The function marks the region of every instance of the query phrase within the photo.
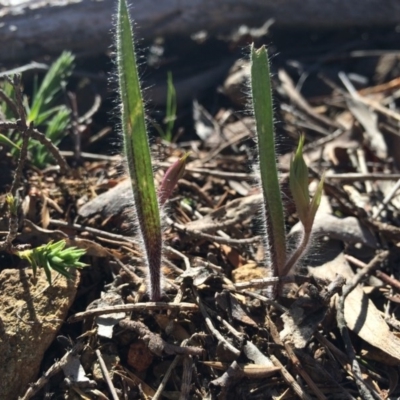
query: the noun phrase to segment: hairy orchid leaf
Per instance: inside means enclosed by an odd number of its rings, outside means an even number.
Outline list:
[[[264,201],[265,214],[267,233],[267,249],[272,263],[272,267],[275,274],[279,276],[285,264],[286,254],[286,248],[285,229],[282,203],[276,162],[273,117],[273,107],[269,63],[267,52],[265,46],[256,50],[252,44],[251,51],[251,87],[254,112],[256,123],[259,163]]]
[[[124,141],[124,146],[132,187],[134,201],[144,247],[144,251],[150,274],[150,296],[152,301],[158,301],[161,296],[161,264],[162,246],[160,213],[154,181],[150,150],[148,140],[145,119],[145,115],[137,67],[132,26],[126,0],[119,0],[116,25],[116,41],[117,63],[121,104],[121,123]]]

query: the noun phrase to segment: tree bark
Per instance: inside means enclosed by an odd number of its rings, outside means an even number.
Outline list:
[[[136,34],[137,38],[150,40],[156,36],[166,36],[187,35],[203,30],[211,34],[228,32],[241,25],[259,26],[271,18],[275,18],[275,26],[295,28],[329,28],[344,29],[350,27],[386,27],[398,24],[400,20],[400,1],[396,0],[323,0],[236,0],[135,0],[131,9],[131,14],[137,25]],[[116,9],[116,0],[28,0],[20,5],[12,5],[0,7],[0,59],[2,63],[32,59],[47,54],[59,54],[61,50],[68,49],[76,53],[91,55],[106,52],[111,43],[112,15]],[[8,3],[12,4],[13,0],[0,0],[0,5]]]

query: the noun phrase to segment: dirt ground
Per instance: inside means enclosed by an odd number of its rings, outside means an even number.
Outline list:
[[[400,33],[394,28],[370,31],[363,30],[308,32],[274,30],[273,26],[257,30],[243,29],[227,37],[198,36],[165,41],[159,39],[139,52],[154,157],[155,179],[158,184],[166,168],[179,157],[190,151],[185,173],[167,206],[164,234],[164,303],[148,303],[146,270],[135,231],[135,218],[121,151],[112,62],[107,54],[96,59],[79,57],[61,101],[73,110],[73,122],[59,148],[71,170],[63,175],[56,164],[39,170],[28,160],[21,179],[18,235],[14,244],[36,246],[61,239],[88,252],[83,260],[89,265],[68,281],[59,276],[50,289],[41,271],[35,281],[27,264],[8,252],[0,253],[0,366],[1,372],[0,399],[158,399],[398,399],[400,353],[399,266],[400,223],[398,190],[400,158]],[[248,48],[252,42],[268,45],[273,76],[277,149],[289,242],[295,246],[300,230],[288,184],[289,162],[301,133],[306,137],[305,157],[310,171],[310,192],[325,171],[326,176],[322,203],[315,222],[313,242],[307,256],[287,280],[268,279],[258,216],[262,196],[254,175],[254,124],[248,104]],[[172,144],[160,138],[159,131],[164,129],[167,71],[171,71],[177,95],[177,108]],[[7,147],[1,147],[0,204],[3,208],[17,163]],[[36,69],[23,74],[25,93],[31,94]],[[1,213],[0,222],[3,236],[8,230],[8,213]],[[273,301],[269,296],[273,285],[279,293]],[[131,323],[119,321],[131,315]]]

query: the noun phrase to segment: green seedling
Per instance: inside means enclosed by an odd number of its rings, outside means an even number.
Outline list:
[[[135,208],[139,224],[139,230],[142,240],[144,257],[148,267],[150,279],[150,299],[157,302],[161,297],[161,261],[163,244],[161,227],[160,208],[171,195],[173,189],[184,172],[187,155],[175,162],[167,171],[157,193],[155,189],[151,157],[146,128],[145,115],[137,68],[132,28],[126,0],[119,0],[116,29],[116,44],[117,62],[121,103],[121,123],[124,142],[124,148],[131,180]],[[257,49],[251,47],[251,84],[253,105],[256,122],[259,164],[264,203],[263,214],[267,233],[265,243],[266,250],[274,276],[285,276],[307,248],[314,219],[321,197],[323,183],[321,181],[314,199],[310,202],[308,191],[308,172],[302,157],[303,138],[301,138],[299,146],[292,163],[291,174],[291,187],[300,218],[304,226],[305,236],[294,254],[288,257],[287,252],[284,218],[276,161],[273,119],[272,97],[268,56],[265,47]],[[171,98],[167,109],[171,114],[174,109]]]
[[[283,273],[286,275],[296,264],[299,260],[307,251],[310,241],[314,220],[321,201],[324,178],[323,176],[317,187],[316,191],[311,202],[308,189],[309,182],[308,175],[308,169],[304,160],[303,155],[304,136],[302,134],[298,146],[290,166],[290,175],[289,180],[290,188],[295,204],[298,216],[303,228],[303,234],[296,250],[292,253],[285,266]]]
[[[55,271],[68,278],[71,277],[69,270],[72,269],[80,269],[85,267],[88,265],[79,261],[81,257],[85,254],[85,250],[74,247],[65,248],[66,244],[65,240],[60,241],[55,243],[51,242],[47,244],[32,249],[20,251],[16,253],[21,259],[26,259],[32,267],[34,276],[36,276],[38,268],[43,268],[45,272],[48,281],[51,286],[52,283],[52,271]]]
[[[265,243],[265,250],[271,264],[273,275],[282,277],[288,274],[305,253],[309,245],[314,219],[320,203],[323,189],[323,178],[320,182],[311,202],[308,190],[308,170],[303,158],[302,151],[305,137],[300,138],[299,145],[291,163],[290,174],[290,186],[298,215],[303,227],[303,236],[294,252],[288,258],[286,240],[283,209],[276,162],[273,117],[273,109],[268,55],[264,46],[256,50],[252,45],[251,52],[251,85],[253,105],[256,122],[258,155],[262,189],[264,198],[264,215],[267,237]]]
[[[161,285],[162,227],[160,215],[160,204],[164,204],[167,198],[172,192],[173,187],[183,172],[186,156],[173,165],[167,172],[159,191],[159,199],[156,192],[153,175],[153,170],[145,120],[145,114],[136,61],[132,24],[130,19],[126,0],[119,0],[116,25],[116,48],[121,106],[121,123],[124,145],[124,150],[128,165],[132,188],[135,209],[139,224],[139,230],[142,241],[144,257],[149,271],[149,293],[151,301],[159,301],[162,293]]]
[[[169,70],[167,77],[167,90],[166,113],[165,120],[164,118],[165,129],[163,129],[156,123],[153,124],[162,139],[168,142],[172,142],[173,134],[173,129],[175,124],[176,118],[177,106],[176,91],[173,82],[172,74]]]
[[[63,87],[66,83],[67,79],[72,72],[74,57],[70,52],[63,52],[59,58],[52,64],[40,85],[35,80],[35,84],[31,103],[26,97],[24,100],[28,123],[32,123],[37,127],[44,131],[45,136],[52,141],[54,145],[58,145],[66,134],[66,130],[70,122],[70,110],[64,105],[59,106],[55,104]],[[43,168],[52,162],[52,157],[44,146],[35,140],[31,140],[28,149],[33,164],[39,168]],[[19,149],[23,140],[10,131],[9,138],[10,142],[6,145],[11,146],[13,155],[19,154]],[[0,107],[3,115],[8,121],[16,117],[9,105],[5,102],[1,102]],[[8,97],[13,98],[13,92],[12,85],[4,81],[3,90]],[[3,139],[1,144],[6,144]]]

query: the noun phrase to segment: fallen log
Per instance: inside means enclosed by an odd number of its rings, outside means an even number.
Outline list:
[[[157,36],[169,37],[179,35],[188,35],[203,30],[212,34],[228,32],[241,25],[259,26],[272,17],[277,27],[304,28],[328,28],[343,29],[351,27],[386,27],[397,24],[400,19],[400,2],[396,0],[370,0],[366,1],[326,0],[322,3],[318,0],[218,0],[137,0],[132,2],[131,14],[137,24],[137,36],[148,41]],[[15,61],[30,60],[47,54],[54,55],[67,48],[77,54],[91,55],[100,54],[108,50],[112,41],[112,15],[116,8],[116,0],[24,0],[0,0],[0,43],[0,62],[5,65]]]

